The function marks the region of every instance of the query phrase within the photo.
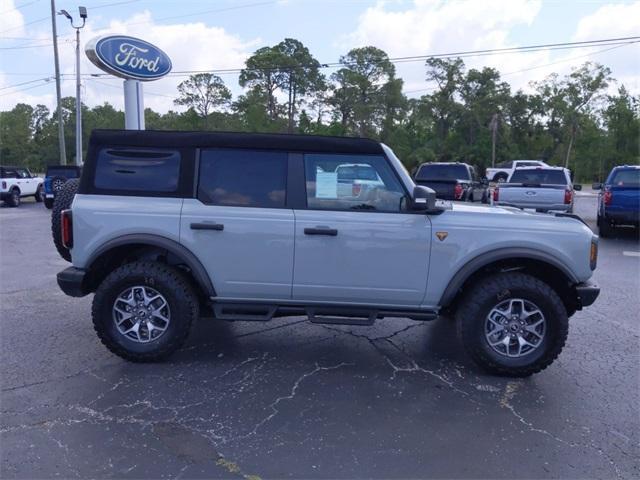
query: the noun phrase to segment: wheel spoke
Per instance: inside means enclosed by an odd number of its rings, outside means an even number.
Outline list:
[[[142,341],[139,331],[140,326],[140,322],[139,320],[133,324],[130,328],[122,332],[124,336],[130,333],[133,332],[135,333],[138,340],[138,341]]]
[[[524,312],[524,301],[521,299],[511,299],[509,305],[509,313],[512,315],[519,315]],[[516,305],[518,305],[518,307],[516,310]]]

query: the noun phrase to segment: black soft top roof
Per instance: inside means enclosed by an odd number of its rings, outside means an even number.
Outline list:
[[[377,154],[383,153],[380,143],[371,139],[361,138],[305,135],[250,133],[224,132],[207,132],[136,130],[93,130],[90,140],[91,145],[163,147],[183,148],[188,147],[207,148],[205,147],[234,148],[319,152]]]

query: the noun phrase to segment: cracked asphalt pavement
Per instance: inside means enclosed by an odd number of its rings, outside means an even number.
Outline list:
[[[49,212],[40,204],[26,202],[18,209],[0,208],[0,319],[2,375],[0,442],[1,478],[288,478],[638,478],[640,474],[640,299],[640,258],[630,253],[640,251],[636,235],[624,233],[614,239],[601,239],[599,266],[594,277],[603,290],[596,304],[572,317],[568,342],[559,359],[544,372],[522,380],[492,377],[476,369],[459,346],[452,321],[446,318],[424,323],[403,319],[385,319],[370,327],[314,326],[301,317],[274,320],[267,323],[230,323],[201,318],[186,347],[168,361],[157,364],[132,364],[111,355],[99,342],[90,323],[90,296],[80,299],[67,298],[56,286],[55,274],[67,265],[55,252],[49,233]],[[580,195],[576,211],[593,224],[596,198]]]

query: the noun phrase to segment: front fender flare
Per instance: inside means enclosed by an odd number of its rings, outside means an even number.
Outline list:
[[[546,252],[530,248],[517,247],[511,248],[503,248],[481,254],[474,258],[459,269],[449,282],[438,304],[442,307],[448,307],[454,299],[456,295],[467,279],[482,268],[494,262],[514,258],[524,258],[538,261],[549,264],[563,272],[572,283],[579,283],[579,280],[566,264],[554,256]]]

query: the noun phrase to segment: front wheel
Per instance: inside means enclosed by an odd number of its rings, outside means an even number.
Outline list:
[[[486,278],[466,294],[456,314],[459,335],[465,348],[476,363],[489,372],[494,374],[517,377],[525,377],[541,371],[550,365],[557,358],[565,344],[568,333],[568,317],[565,307],[557,293],[547,284],[537,278],[527,274],[513,272],[497,274]]]
[[[127,360],[137,362],[150,362],[162,360],[181,347],[186,340],[193,322],[198,318],[199,306],[197,297],[188,281],[178,269],[158,262],[141,261],[123,265],[109,274],[97,289],[93,300],[92,313],[94,327],[101,341],[110,351]]]

